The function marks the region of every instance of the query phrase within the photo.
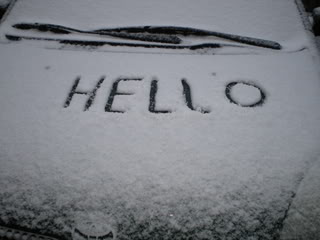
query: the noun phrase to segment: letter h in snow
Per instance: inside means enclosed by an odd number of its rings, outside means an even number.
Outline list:
[[[92,104],[94,100],[98,89],[99,89],[105,78],[105,76],[102,76],[97,83],[93,90],[89,91],[81,91],[77,90],[78,85],[80,81],[80,77],[78,77],[76,78],[69,94],[65,102],[64,107],[65,108],[69,107],[70,103],[71,103],[72,99],[75,94],[86,95],[88,96],[88,98],[85,104],[84,111],[90,110],[89,109]]]

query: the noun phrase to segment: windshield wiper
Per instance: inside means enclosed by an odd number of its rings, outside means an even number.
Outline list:
[[[282,49],[279,43],[273,41],[237,35],[212,31],[186,27],[166,26],[142,26],[132,27],[110,28],[91,30],[82,30],[59,25],[35,23],[20,23],[13,25],[13,27],[20,30],[37,30],[43,32],[49,32],[57,34],[69,34],[74,33],[104,36],[108,36],[132,40],[151,42],[173,44],[179,44],[183,41],[176,35],[189,36],[200,36],[211,37],[209,36],[225,39],[239,43],[278,50]],[[217,43],[203,43],[202,46],[206,46],[208,48],[213,47],[217,47]],[[161,45],[152,45],[152,47],[157,47],[161,48]],[[148,47],[147,44],[144,46]]]
[[[136,27],[125,27],[121,28],[101,29],[95,31],[98,32],[106,32],[111,31],[116,32],[120,32],[124,31],[130,33],[137,33],[142,32],[158,34],[179,34],[185,36],[211,36],[225,39],[237,42],[255,46],[269,48],[279,50],[283,47],[277,42],[263,39],[249,37],[219,32],[212,31],[193,28],[186,27],[170,26],[140,26]]]
[[[12,27],[22,30],[37,30],[43,32],[49,32],[57,34],[67,34],[76,33],[94,35],[109,36],[126,39],[142,41],[153,42],[164,43],[177,44],[181,43],[181,39],[175,36],[166,35],[162,34],[148,33],[144,33],[120,31],[99,31],[92,30],[94,31],[88,31],[72,28],[67,27],[59,25],[47,24],[35,23],[31,24],[27,23],[22,23],[20,24],[16,24]]]
[[[189,45],[162,44],[161,45],[157,44],[147,44],[139,43],[125,42],[103,41],[81,40],[60,39],[56,38],[34,37],[21,36],[6,34],[6,38],[11,41],[30,40],[49,41],[53,41],[58,42],[62,44],[75,45],[93,47],[110,46],[137,47],[149,48],[172,49],[183,49],[196,50],[208,48],[220,48],[225,46],[236,47],[242,47],[229,44],[209,43]]]

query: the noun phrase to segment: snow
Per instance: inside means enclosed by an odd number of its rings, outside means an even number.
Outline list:
[[[320,7],[316,7],[318,8],[314,8],[313,11],[312,11],[314,16],[319,16],[320,14]]]
[[[252,105],[260,101],[261,97],[260,89],[253,85],[247,85],[250,83],[239,83],[232,88],[231,91],[230,96],[231,94],[232,99],[242,106],[245,106]]]
[[[7,6],[10,2],[12,0],[0,0],[0,7],[2,7],[2,8]]]
[[[178,0],[174,0],[169,3],[165,1],[147,0],[139,1],[134,3],[130,0],[108,1],[100,1],[77,0],[74,8],[74,1],[64,0],[51,1],[49,0],[29,0],[25,1],[18,1],[5,23],[1,27],[2,34],[15,32],[11,25],[24,22],[31,23],[37,22],[42,23],[52,23],[85,30],[126,26],[172,26],[191,27],[264,39],[278,41],[286,48],[286,41],[294,38],[298,36],[302,37],[306,35],[299,34],[303,25],[301,21],[297,16],[297,9],[293,0],[289,0],[279,1],[275,0],[267,1],[257,1],[251,0],[245,1],[231,0],[220,2],[212,2],[212,0],[199,0],[196,5],[190,0],[184,3],[184,7],[180,7],[182,1]],[[288,46],[289,49],[294,50],[302,49],[307,43],[307,38],[302,39],[293,46]],[[247,12],[250,8],[250,14],[243,14],[243,12]]]
[[[319,36],[315,38],[318,50],[320,51],[320,37]]]
[[[14,224],[43,233],[53,233],[71,239],[70,234],[76,227],[89,232],[84,223],[89,221],[99,225],[98,229],[105,233],[109,229],[120,239],[238,239],[273,239],[279,236],[289,206],[299,208],[304,199],[291,203],[295,193],[303,190],[301,181],[320,154],[319,104],[320,100],[320,83],[315,62],[308,49],[294,52],[265,50],[257,54],[232,54],[232,49],[225,55],[216,55],[167,51],[165,55],[153,52],[128,52],[119,47],[117,52],[69,47],[60,50],[45,42],[22,42],[1,43],[0,72],[0,165],[0,224]],[[158,25],[173,24],[197,27],[281,41],[284,46],[300,47],[307,43],[293,1],[219,1],[219,7],[204,0],[180,9],[180,1],[170,1],[172,8],[165,8],[165,1],[140,1],[133,6],[127,1],[98,1],[94,3],[82,0],[77,0],[77,8],[69,1],[26,0],[19,1],[0,29],[2,34],[12,31],[10,24],[23,21],[46,22],[84,28],[95,28],[118,25],[146,25]],[[88,95],[74,94],[69,107],[64,106],[75,80],[80,75],[80,81],[77,91],[92,91],[103,75],[104,79],[89,110],[83,111]],[[256,102],[261,96],[259,89],[243,84],[235,85],[230,92],[239,105],[230,102],[225,93],[226,87],[231,82],[246,82],[254,84],[264,91],[266,99],[263,105],[250,108],[240,106]],[[112,109],[126,111],[122,113],[104,112],[114,81],[128,78],[142,80],[120,81],[116,92],[129,93],[133,95],[115,95]],[[171,111],[167,115],[148,112],[151,82],[158,79],[158,91],[156,97],[156,109]],[[181,79],[190,86],[194,111],[187,107]],[[310,176],[310,189],[314,189],[314,174]],[[208,109],[209,113],[201,113],[200,109]],[[253,14],[243,14],[249,8]],[[315,222],[320,215],[314,214]]]
[[[281,238],[286,240],[290,239],[318,239],[320,234],[320,228],[319,230],[320,222],[320,210],[319,206],[320,196],[320,159],[318,159],[311,167],[306,176],[301,183],[298,190],[295,198],[288,213],[288,217],[285,222],[284,228],[281,235]]]

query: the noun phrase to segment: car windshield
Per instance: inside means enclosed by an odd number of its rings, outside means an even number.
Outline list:
[[[217,5],[206,0],[199,1],[197,6],[187,7],[176,7],[181,5],[179,1],[168,4],[162,1],[139,1],[131,8],[123,7],[131,4],[127,0],[98,2],[89,2],[85,0],[78,1],[76,11],[70,3],[60,0],[51,5],[48,1],[29,0],[24,2],[19,1],[9,15],[2,24],[0,31],[3,39],[15,40],[19,39],[40,40],[67,40],[63,43],[83,44],[100,46],[106,44],[125,46],[134,46],[180,49],[188,49],[195,50],[205,48],[218,48],[222,46],[240,46],[233,43],[240,43],[251,46],[256,46],[278,50],[286,46],[286,41],[290,40],[287,46],[291,46],[292,39],[301,25],[301,21],[291,22],[284,21],[288,13],[283,14],[284,9],[283,5],[289,5],[293,10],[291,14],[296,14],[294,6],[287,3],[275,3],[258,3],[254,1],[241,1],[231,0]],[[124,41],[123,39],[152,42],[148,44]],[[250,13],[245,16],[239,10],[251,9]],[[294,50],[301,48],[302,43],[294,45]],[[272,18],[268,13],[272,7]],[[44,33],[56,33],[52,36]],[[249,24],[254,18],[254,24]],[[160,46],[153,43],[163,43]],[[174,44],[177,46],[171,46],[167,44]]]

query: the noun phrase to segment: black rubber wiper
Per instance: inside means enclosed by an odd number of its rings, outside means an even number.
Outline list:
[[[107,32],[105,31],[121,32],[136,33],[143,32],[155,34],[169,34],[167,35],[177,34],[187,36],[211,36],[225,39],[237,42],[255,46],[279,50],[282,48],[278,42],[262,39],[250,37],[231,34],[199,29],[186,27],[170,26],[139,26],[137,27],[126,27],[120,28],[104,29],[96,30],[96,32]]]
[[[126,39],[150,42],[175,44],[179,44],[183,41],[176,35],[189,36],[211,36],[229,40],[239,43],[278,50],[282,48],[280,44],[274,41],[267,40],[231,34],[218,32],[199,29],[186,27],[166,26],[142,26],[132,27],[110,28],[91,30],[82,30],[59,25],[35,23],[21,23],[13,25],[13,27],[22,30],[36,30],[44,32],[51,32],[57,34],[68,34],[75,33],[96,35],[103,36],[109,36]],[[202,43],[209,47],[213,44],[211,43]]]
[[[22,30],[37,30],[43,32],[49,32],[57,34],[67,34],[76,33],[93,35],[108,36],[132,40],[163,43],[177,44],[181,43],[181,39],[176,36],[172,36],[168,35],[152,33],[142,32],[137,32],[117,31],[97,30],[89,31],[72,28],[67,27],[59,25],[47,24],[35,23],[29,24],[31,23],[22,23],[13,25],[14,28]]]
[[[107,46],[122,47],[120,46],[127,47],[139,47],[148,48],[171,49],[177,49],[175,50],[183,49],[196,50],[209,48],[213,49],[214,48],[221,48],[226,46],[233,47],[242,47],[240,46],[232,45],[228,44],[210,43],[199,44],[191,45],[186,45],[166,44],[162,44],[138,43],[126,42],[104,41],[81,40],[60,39],[56,38],[34,37],[12,35],[5,35],[8,40],[13,41],[29,40],[38,41],[51,41],[58,42],[62,44],[73,45],[88,47],[98,47]]]

